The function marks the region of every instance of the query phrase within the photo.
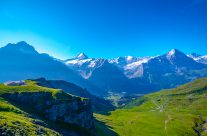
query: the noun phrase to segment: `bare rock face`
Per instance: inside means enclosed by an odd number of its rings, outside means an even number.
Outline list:
[[[9,93],[4,96],[7,99],[31,109],[39,115],[51,121],[56,122],[64,123],[72,125],[76,125],[93,131],[95,127],[94,126],[94,120],[90,101],[89,99],[85,99],[78,97],[72,96],[65,93],[64,93],[57,97],[54,97],[51,92],[17,92],[15,93]]]
[[[45,110],[45,117],[53,121],[58,121],[66,123],[75,124],[76,124],[85,128],[92,130],[94,129],[92,112],[90,102],[89,100],[85,100],[81,101],[76,101],[68,103],[69,102],[63,102],[57,101],[54,103],[52,105],[49,109]]]

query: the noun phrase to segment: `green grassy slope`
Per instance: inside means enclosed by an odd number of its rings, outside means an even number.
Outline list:
[[[62,91],[58,89],[54,89],[43,87],[36,85],[36,83],[28,80],[27,85],[19,86],[7,86],[3,84],[0,84],[0,135],[11,136],[20,136],[24,135],[27,136],[46,135],[53,136],[60,135],[59,133],[54,130],[50,129],[53,124],[52,123],[53,122],[46,122],[43,119],[38,117],[38,115],[32,114],[35,112],[29,112],[33,110],[28,108],[27,106],[25,109],[24,105],[16,105],[16,104],[9,101],[4,97],[5,94],[12,93],[21,93],[28,92],[26,93],[41,92],[51,93],[55,100],[56,99],[66,99],[68,100],[79,99],[81,100],[86,98],[76,97],[75,97]]]
[[[207,136],[207,122],[206,124],[207,116],[207,78],[203,78],[173,89],[165,90],[150,94],[137,99],[125,107],[125,108],[112,111],[110,115],[95,114],[96,119],[106,124],[112,130],[119,135],[124,136],[193,136],[200,135]],[[99,123],[97,132],[101,135],[109,135]]]
[[[78,97],[74,97],[74,95],[66,93],[59,89],[54,89],[40,86],[36,84],[36,82],[28,80],[26,81],[27,85],[19,86],[7,86],[3,84],[0,84],[0,95],[4,95],[6,93],[17,93],[26,92],[30,93],[35,92],[47,92],[51,93],[54,98],[59,99],[65,98],[70,99],[84,99],[86,98]]]

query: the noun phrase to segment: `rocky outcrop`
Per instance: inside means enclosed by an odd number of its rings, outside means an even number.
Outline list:
[[[5,82],[4,85],[11,86],[18,86],[25,85],[27,84],[23,81],[7,81],[9,82]]]
[[[77,125],[90,130],[94,130],[94,120],[91,107],[91,103],[90,103],[89,99],[86,99],[78,97],[72,96],[63,92],[59,92],[59,93],[54,95],[50,92],[17,92],[13,93],[10,93],[4,94],[4,98],[5,98],[18,104],[20,104],[24,106],[25,107],[29,108],[34,112],[39,113],[37,114],[51,121],[56,122],[71,124]]]

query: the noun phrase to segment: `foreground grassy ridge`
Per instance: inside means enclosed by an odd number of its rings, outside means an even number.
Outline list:
[[[30,114],[24,111],[23,111],[11,103],[7,101],[4,97],[5,94],[12,93],[19,93],[17,94],[24,93],[34,93],[40,92],[51,93],[53,98],[55,99],[59,99],[64,100],[64,99],[68,100],[72,100],[74,99],[82,101],[82,100],[86,98],[76,97],[75,97],[62,91],[58,89],[54,89],[38,86],[35,82],[27,80],[27,85],[19,86],[7,86],[3,84],[0,84],[0,135],[5,135],[5,136],[9,135],[13,136],[13,135],[17,136],[24,135],[28,136],[45,135],[55,136],[60,134],[51,129],[47,128],[47,125],[42,121],[38,119],[36,119]]]
[[[78,99],[83,100],[87,98],[78,97],[74,96],[74,95],[66,93],[59,89],[55,89],[39,86],[33,81],[28,80],[26,81],[27,85],[19,86],[7,86],[3,84],[0,84],[0,96],[7,93],[15,93],[28,92],[26,93],[32,92],[30,93],[35,92],[50,92],[55,99]]]
[[[184,85],[174,89],[165,90],[147,95],[134,101],[130,104],[124,109],[120,109],[112,112],[109,116],[97,114],[95,115],[98,120],[103,122],[119,135],[124,136],[193,136],[200,135],[207,136],[207,124],[205,123],[207,119],[207,78],[203,78]],[[106,135],[102,127],[98,126],[98,132],[102,135]]]
[[[7,86],[3,84],[0,84],[0,95],[6,93],[22,92],[50,92],[54,94],[52,95],[54,95],[59,92],[61,91],[57,89],[54,89],[43,87],[36,85],[36,83],[31,81],[26,81],[27,85],[17,86]]]

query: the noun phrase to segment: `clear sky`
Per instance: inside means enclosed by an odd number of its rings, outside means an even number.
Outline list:
[[[129,55],[136,56],[152,56],[164,53],[173,48],[176,48],[186,53],[196,52],[202,54],[207,54],[207,0],[0,0],[0,46],[4,46],[6,43],[11,42],[26,41],[34,46],[38,51],[48,53],[53,56],[64,59],[72,57],[81,52],[83,52],[90,57],[96,57],[111,58],[119,56],[125,56]]]

